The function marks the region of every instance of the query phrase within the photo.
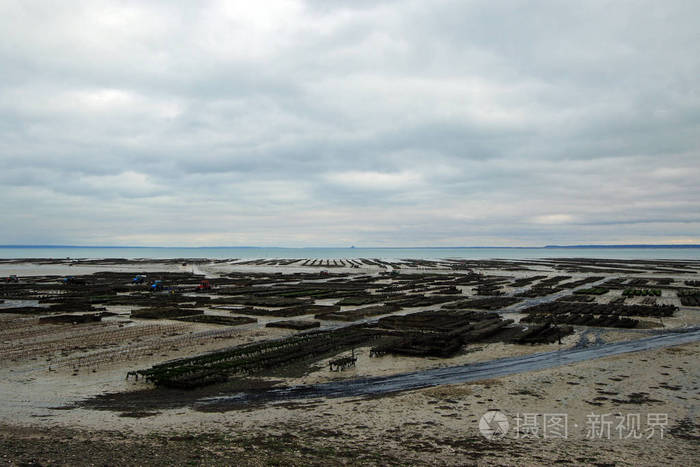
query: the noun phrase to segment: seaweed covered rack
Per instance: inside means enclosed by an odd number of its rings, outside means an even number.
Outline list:
[[[236,375],[252,375],[262,371],[282,367],[303,360],[318,358],[334,351],[341,351],[366,343],[378,334],[364,326],[349,326],[337,330],[325,331],[316,331],[299,334],[283,339],[263,342],[231,348],[194,357],[177,360],[157,365],[145,370],[130,372],[127,376],[142,377],[147,381],[160,386],[183,388],[192,388],[225,381],[230,377]]]

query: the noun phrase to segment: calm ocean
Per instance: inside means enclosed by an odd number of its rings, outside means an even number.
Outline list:
[[[17,258],[130,258],[170,259],[177,258],[247,259],[265,258],[312,259],[375,258],[388,260],[405,258],[420,259],[440,259],[444,258],[465,259],[524,259],[573,257],[584,258],[700,260],[700,247],[611,247],[599,248],[593,247],[499,248],[495,247],[477,248],[284,248],[256,247],[212,247],[192,248],[158,247],[32,247],[0,246],[0,258],[6,259]]]

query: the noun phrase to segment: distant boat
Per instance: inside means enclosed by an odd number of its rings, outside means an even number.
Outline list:
[[[355,248],[355,247],[354,245],[349,248],[353,249]]]

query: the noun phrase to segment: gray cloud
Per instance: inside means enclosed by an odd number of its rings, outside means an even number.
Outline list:
[[[196,2],[183,7],[167,2],[3,2],[0,6],[0,181],[2,192],[0,243],[323,246],[328,245],[538,245],[552,243],[653,243],[700,242],[700,94],[700,58],[696,22],[700,9],[696,2],[487,2],[427,1],[346,2],[280,0],[258,5],[247,2]]]

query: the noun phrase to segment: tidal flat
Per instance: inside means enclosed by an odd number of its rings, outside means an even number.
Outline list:
[[[87,259],[0,259],[0,449],[0,464],[80,465],[114,463],[128,465],[231,464],[508,465],[565,463],[599,465],[690,465],[697,462],[700,431],[697,414],[700,385],[700,261],[561,258],[535,260],[317,259]],[[485,413],[497,410],[507,417],[505,434],[490,440],[479,427]],[[566,431],[547,432],[546,415],[566,415]]]

